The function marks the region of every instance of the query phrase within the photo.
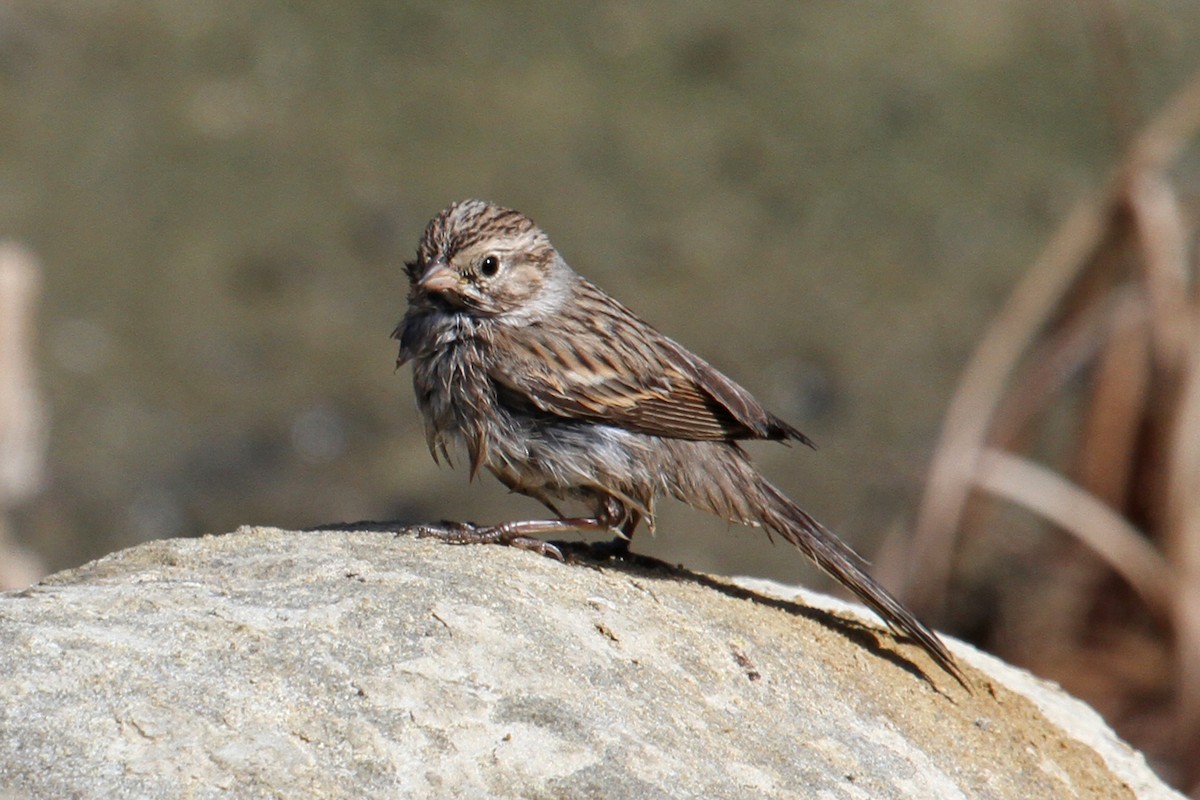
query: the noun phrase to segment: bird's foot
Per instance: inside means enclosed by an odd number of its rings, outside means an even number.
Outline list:
[[[431,538],[454,544],[499,544],[530,551],[561,561],[566,561],[559,547],[538,538],[527,535],[520,523],[510,523],[491,526],[481,526],[474,523],[443,520],[439,522],[416,525],[412,528],[418,538]]]

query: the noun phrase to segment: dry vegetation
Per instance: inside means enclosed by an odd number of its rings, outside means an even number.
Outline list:
[[[1200,151],[1200,72],[1149,123],[1128,138],[1125,156],[1107,190],[1071,212],[1012,294],[974,352],[948,411],[920,511],[916,542],[911,551],[909,597],[916,606],[934,615],[946,605],[956,553],[976,550],[965,543],[1004,535],[1010,520],[999,515],[997,504],[1015,504],[1071,536],[1042,535],[1020,555],[1034,566],[1027,574],[993,563],[990,580],[1016,583],[1001,590],[982,644],[1087,698],[1175,784],[1200,797],[1200,662],[1200,291],[1197,287],[1197,207],[1188,189],[1189,160]]]

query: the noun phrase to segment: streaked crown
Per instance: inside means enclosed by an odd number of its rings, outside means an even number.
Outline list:
[[[419,272],[434,262],[450,263],[458,253],[483,243],[503,243],[505,250],[519,250],[531,255],[545,252],[547,258],[551,257],[553,248],[546,234],[521,212],[478,199],[470,199],[454,203],[443,210],[427,224],[417,251],[417,260],[406,265],[411,277],[419,277]]]

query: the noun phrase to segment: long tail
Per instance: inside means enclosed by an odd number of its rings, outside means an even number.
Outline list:
[[[744,451],[734,442],[720,442],[659,439],[669,456],[660,474],[663,489],[694,507],[706,510],[732,522],[762,526],[770,535],[778,535],[795,546],[871,608],[892,628],[920,645],[940,667],[969,689],[962,673],[943,641],[867,573],[865,561],[835,535],[769,483],[755,468]]]
[[[768,532],[779,535],[794,545],[878,614],[888,625],[920,645],[936,663],[965,687],[964,676],[952,655],[938,636],[921,622],[893,596],[867,573],[865,561],[839,538],[764,479],[759,476],[757,488],[765,501],[756,510],[759,521]]]

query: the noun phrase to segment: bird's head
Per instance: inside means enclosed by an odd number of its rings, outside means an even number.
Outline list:
[[[430,221],[425,229],[414,260],[405,264],[410,283],[409,305],[439,307],[510,322],[529,321],[554,313],[562,303],[572,274],[546,236],[529,218],[519,212],[479,200],[466,200],[451,205]]]

